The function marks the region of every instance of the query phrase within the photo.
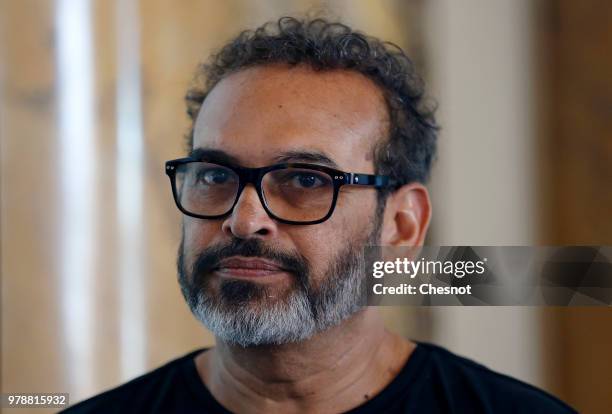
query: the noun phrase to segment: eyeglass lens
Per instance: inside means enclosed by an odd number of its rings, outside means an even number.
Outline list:
[[[334,188],[332,178],[326,173],[314,169],[289,167],[270,171],[263,176],[261,183],[262,194],[268,209],[277,217],[284,220],[300,222],[314,221],[324,218],[329,212],[333,204]],[[208,162],[191,162],[182,164],[178,167],[175,175],[178,201],[183,209],[190,213],[203,216],[212,216],[223,215],[229,211],[234,203],[240,186],[238,175],[229,168]]]

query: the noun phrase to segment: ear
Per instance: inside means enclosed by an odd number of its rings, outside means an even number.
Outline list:
[[[395,246],[421,246],[424,241],[431,217],[431,203],[427,189],[421,183],[411,183],[401,187],[388,197],[383,222],[383,227],[381,235],[381,243],[384,245]]]

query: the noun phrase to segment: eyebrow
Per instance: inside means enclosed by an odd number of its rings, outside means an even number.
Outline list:
[[[232,156],[221,150],[209,149],[199,147],[191,150],[188,156],[191,158],[201,161],[213,162],[213,163],[217,162],[234,165],[241,165],[236,157]]]
[[[274,158],[274,161],[278,163],[301,162],[308,162],[320,164],[335,168],[339,168],[338,167],[337,163],[323,152],[310,150],[294,150],[283,152]]]
[[[337,163],[323,152],[314,150],[291,150],[282,152],[273,158],[273,163],[279,163],[302,162],[319,164],[338,169]],[[203,161],[224,163],[237,166],[241,165],[237,158],[221,150],[209,149],[199,147],[190,151],[189,156],[191,158]]]

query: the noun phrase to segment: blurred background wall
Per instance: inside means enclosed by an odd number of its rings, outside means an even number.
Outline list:
[[[506,1],[471,0],[467,2],[440,0],[429,3],[425,11],[428,72],[433,94],[440,103],[438,115],[441,126],[439,160],[432,183],[435,222],[432,231],[432,240],[441,245],[533,245],[537,234],[535,214],[537,189],[533,179],[538,172],[533,148],[536,138],[534,127],[534,74],[533,34],[535,19],[532,0]],[[507,307],[477,308],[435,307],[433,311],[435,339],[462,354],[470,356],[501,371],[535,384],[542,384],[540,333],[537,308],[511,308]]]
[[[184,155],[183,136],[188,126],[182,99],[197,63],[237,32],[285,14],[324,12],[368,33],[398,43],[412,56],[439,104],[440,150],[431,185],[434,217],[428,244],[451,245],[612,244],[612,175],[612,28],[612,5],[607,1],[537,0],[289,1],[115,0],[0,0],[0,118],[1,150],[2,392],[70,392],[73,402],[107,389],[195,348],[213,344],[214,339],[190,314],[176,283],[175,256],[178,245],[180,216],[172,202],[162,162]],[[490,367],[549,390],[585,412],[605,412],[612,404],[612,313],[609,309],[457,308],[385,308],[388,326],[408,337],[437,342]]]

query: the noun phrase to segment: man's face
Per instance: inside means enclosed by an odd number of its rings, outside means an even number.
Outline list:
[[[312,225],[295,225],[279,223],[267,215],[252,185],[247,185],[230,216],[223,219],[205,220],[184,216],[182,242],[179,251],[179,282],[194,314],[220,339],[246,346],[299,341],[338,323],[358,310],[363,268],[363,246],[379,242],[380,218],[377,214],[376,191],[371,188],[345,186],[341,188],[333,215],[323,223]],[[217,150],[230,157],[243,167],[260,167],[282,162],[303,162],[327,165],[349,172],[374,173],[372,154],[373,145],[386,134],[388,121],[384,100],[379,89],[367,78],[350,71],[315,72],[305,67],[263,66],[240,71],[225,78],[211,92],[203,104],[194,128],[194,149]],[[319,159],[313,163],[312,154],[323,155],[336,165],[331,165]],[[240,269],[250,265],[267,268],[253,271]]]

